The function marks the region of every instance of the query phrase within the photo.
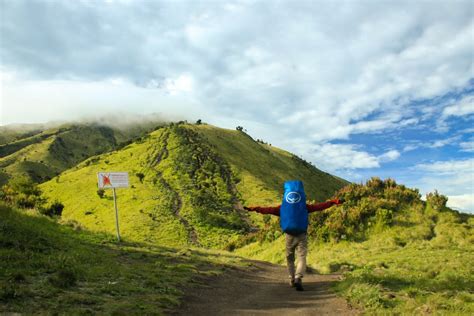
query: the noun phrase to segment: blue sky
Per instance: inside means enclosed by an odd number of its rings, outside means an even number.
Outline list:
[[[363,181],[372,176],[391,177],[424,193],[437,189],[448,196],[450,206],[474,212],[474,75],[473,66],[474,44],[474,9],[471,1],[127,1],[42,1],[0,0],[0,36],[1,124],[42,122],[110,116],[124,120],[157,113],[171,119],[202,120],[223,127],[244,126],[251,135],[298,154],[324,170],[356,182]]]

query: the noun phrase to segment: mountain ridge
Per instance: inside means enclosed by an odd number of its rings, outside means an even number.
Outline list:
[[[63,216],[80,222],[91,229],[114,231],[113,218],[105,215],[110,207],[109,192],[103,200],[96,193],[96,173],[100,171],[129,171],[131,188],[118,192],[125,237],[128,230],[136,240],[159,240],[163,238],[173,245],[191,244],[221,248],[250,229],[249,222],[253,216],[242,210],[242,205],[250,203],[279,203],[281,187],[285,179],[299,178],[305,182],[307,193],[314,199],[323,200],[330,197],[347,182],[319,170],[288,152],[259,143],[243,132],[223,129],[204,124],[198,125],[182,123],[161,127],[137,141],[115,151],[92,157],[40,186],[46,197],[52,200],[57,199],[65,205]],[[141,226],[140,233],[136,232],[135,226]],[[87,200],[81,202],[81,196]]]
[[[63,171],[92,156],[118,148],[149,131],[163,123],[149,122],[144,124],[130,125],[125,131],[98,123],[73,123],[63,124],[52,127],[46,127],[33,125],[30,130],[28,126],[24,127],[25,133],[21,130],[2,128],[11,132],[9,141],[0,145],[0,185],[7,183],[9,178],[20,176],[26,176],[36,183],[40,183],[49,180]]]

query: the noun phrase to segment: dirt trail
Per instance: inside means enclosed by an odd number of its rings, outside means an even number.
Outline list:
[[[337,297],[331,290],[331,285],[338,280],[338,275],[307,274],[304,279],[304,292],[298,292],[287,284],[287,273],[285,267],[258,261],[252,261],[251,268],[230,270],[218,277],[206,280],[206,285],[189,290],[188,295],[184,298],[182,306],[172,315],[302,315],[358,315],[357,311],[350,308],[344,299]]]

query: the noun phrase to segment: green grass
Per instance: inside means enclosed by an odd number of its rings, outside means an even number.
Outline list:
[[[14,125],[0,126],[0,146],[26,138],[33,136],[40,133],[44,130],[44,126],[41,124],[24,124],[20,125]]]
[[[474,311],[474,236],[474,216],[455,212],[446,208],[434,210],[429,203],[425,204],[418,200],[407,203],[403,203],[403,196],[394,195],[399,203],[394,206],[391,224],[377,225],[376,216],[359,219],[360,226],[365,226],[364,230],[354,233],[353,240],[335,239],[322,243],[316,230],[325,230],[331,223],[332,218],[327,216],[327,223],[319,224],[319,214],[310,215],[311,225],[309,246],[308,265],[321,273],[339,272],[344,274],[344,279],[336,287],[336,291],[343,296],[354,306],[363,310],[368,314],[417,314],[472,315]],[[253,242],[235,251],[240,255],[285,265],[284,238],[277,230],[275,225],[268,225],[259,242]],[[365,197],[358,200],[354,198],[346,203],[351,205],[349,210],[339,207],[334,207],[324,212],[335,214],[342,211],[353,215],[366,207]],[[368,194],[372,201],[372,205],[390,205],[390,200],[385,200],[381,197],[375,200],[377,194],[369,190]],[[386,197],[394,194],[394,187],[378,193]],[[411,193],[406,191],[406,196],[410,197]],[[352,232],[349,228],[344,233]],[[368,186],[361,189],[368,190]]]
[[[209,125],[189,126],[208,140],[219,153],[231,166],[237,180],[237,187],[247,205],[265,205],[272,204],[277,205],[281,203],[284,182],[293,179],[303,179],[308,200],[325,201],[348,182],[324,172],[312,166],[290,153],[276,147],[257,142],[243,132],[219,128]]]
[[[63,171],[92,156],[112,150],[152,129],[151,122],[141,126],[129,126],[128,129],[122,130],[95,124],[67,124],[54,128],[47,129],[30,136],[30,133],[16,135],[17,139],[11,141],[0,146],[0,185],[5,184],[9,178],[25,174],[35,182],[39,183],[49,180]]]
[[[217,275],[231,267],[243,265],[239,258],[222,253],[188,248],[171,248],[142,243],[134,243],[127,240],[120,244],[116,243],[113,235],[92,233],[81,229],[79,223],[62,220],[63,226],[32,211],[18,211],[0,203],[0,285],[0,313],[49,314],[82,314],[149,315],[162,314],[179,306],[186,289],[210,276]]]
[[[261,223],[261,219],[242,210],[242,204],[253,202],[280,203],[279,191],[284,180],[302,176],[310,191],[318,183],[326,183],[335,190],[346,183],[307,165],[301,173],[296,172],[302,162],[292,157],[289,153],[260,144],[241,132],[226,130],[210,126],[173,125],[155,131],[138,141],[116,151],[93,157],[40,186],[47,198],[61,201],[65,206],[63,214],[64,219],[77,220],[90,230],[112,233],[115,229],[111,192],[107,191],[104,199],[97,196],[97,171],[128,171],[130,176],[130,188],[117,190],[121,230],[124,236],[136,241],[146,241],[168,246],[197,245],[207,248],[223,248],[246,234],[252,222]],[[258,168],[250,167],[259,159],[260,170],[257,174],[251,176]],[[274,177],[272,186],[268,188],[269,174]],[[247,160],[237,158],[247,156]]]
[[[435,195],[421,202],[419,192],[397,184],[392,180],[371,179],[366,185],[349,185],[341,189],[348,182],[323,172],[285,151],[254,140],[243,132],[218,128],[208,125],[172,124],[156,130],[125,147],[89,158],[40,186],[44,196],[51,201],[59,200],[64,206],[62,223],[87,228],[90,232],[75,233],[68,227],[57,228],[68,232],[48,239],[51,222],[39,217],[36,238],[18,237],[10,266],[3,277],[4,294],[11,310],[21,310],[21,299],[34,298],[23,311],[27,312],[40,305],[45,311],[60,304],[53,295],[63,295],[82,282],[91,282],[93,290],[82,304],[81,297],[89,293],[81,290],[73,293],[68,306],[80,305],[94,313],[112,313],[117,305],[119,314],[143,309],[145,315],[154,306],[172,306],[180,298],[180,290],[198,270],[214,272],[215,268],[206,268],[206,264],[220,256],[225,261],[236,261],[231,254],[184,248],[190,246],[203,248],[230,249],[240,256],[285,264],[284,237],[279,228],[277,218],[242,211],[242,205],[276,205],[280,203],[283,181],[290,179],[303,179],[309,200],[323,201],[332,196],[345,197],[345,204],[310,216],[308,265],[321,273],[341,272],[345,278],[334,289],[352,304],[370,314],[432,314],[469,315],[474,313],[474,257],[473,216],[458,213],[444,207],[443,196]],[[130,176],[130,188],[117,190],[121,232],[126,242],[121,247],[114,244],[115,224],[111,190],[101,198],[97,193],[97,175],[98,171],[128,171]],[[24,278],[16,275],[22,244],[33,243],[28,255],[33,259],[27,269],[35,282],[22,283]],[[161,289],[162,279],[153,272],[157,263],[164,280],[173,285],[154,301],[147,292],[139,292],[147,273],[154,277],[148,281],[152,288]],[[79,273],[65,269],[65,265],[44,256],[52,251],[66,251],[64,262],[72,259]],[[122,277],[118,282],[110,276],[105,287],[99,277],[100,273],[110,273],[100,267],[117,265]],[[119,297],[127,295],[143,296],[143,301],[133,300],[133,305],[118,306],[114,293]],[[143,273],[119,290],[120,280],[133,279],[132,267],[139,267]],[[24,213],[11,223],[9,230],[22,227]],[[183,270],[181,276],[166,278],[172,266]],[[97,260],[97,272],[87,270],[87,258]],[[44,249],[40,245],[42,240],[55,240]],[[41,277],[34,275],[35,269],[47,273]],[[32,157],[27,161],[36,159],[34,153],[27,152]],[[71,244],[77,241],[78,249]],[[49,273],[48,264],[54,267]],[[90,273],[90,278],[80,279]],[[151,304],[144,303],[149,297]]]

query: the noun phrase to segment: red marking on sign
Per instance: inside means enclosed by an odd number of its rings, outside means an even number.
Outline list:
[[[103,186],[109,185],[112,186],[111,180],[110,180],[109,176],[103,175],[102,174],[103,180]]]

